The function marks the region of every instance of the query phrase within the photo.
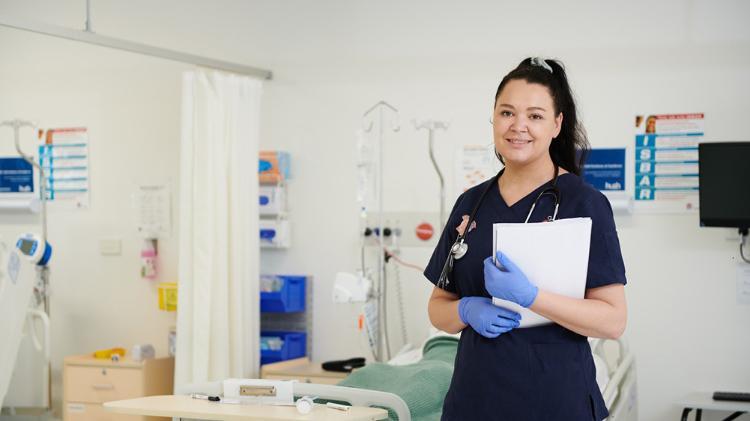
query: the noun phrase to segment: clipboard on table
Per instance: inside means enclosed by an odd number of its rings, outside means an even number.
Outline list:
[[[529,223],[493,223],[493,250],[502,252],[523,271],[531,283],[546,291],[575,298],[584,298],[588,266],[592,221],[590,217],[555,220],[551,222]],[[537,326],[553,322],[515,303],[497,298],[493,298],[493,304],[518,312],[522,317],[520,328]],[[495,252],[492,259],[496,260]]]

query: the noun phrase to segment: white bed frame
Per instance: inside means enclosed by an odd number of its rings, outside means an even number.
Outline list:
[[[606,405],[610,413],[606,421],[638,421],[637,379],[634,355],[631,351],[627,342],[623,337],[615,341],[596,339],[591,342],[592,349],[595,355],[600,355],[610,369],[608,375],[609,379],[602,393]]]

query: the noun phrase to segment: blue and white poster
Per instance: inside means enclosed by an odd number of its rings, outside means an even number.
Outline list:
[[[679,212],[694,211],[698,209],[699,180],[698,175],[698,146],[704,135],[704,114],[700,113],[685,114],[650,115],[644,119],[642,115],[636,117],[634,185],[635,189],[634,199],[638,210],[661,212]]]
[[[0,194],[21,194],[34,192],[34,177],[32,165],[20,157],[4,157],[0,159]]]
[[[626,169],[625,165],[626,155],[626,148],[596,148],[589,151],[583,166],[583,176],[585,181],[601,191],[625,191],[626,175]]]
[[[56,206],[68,207],[76,209],[89,208],[89,140],[86,128],[59,128],[47,130],[44,144],[39,146],[39,161],[45,171],[46,191],[47,200],[57,204]]]

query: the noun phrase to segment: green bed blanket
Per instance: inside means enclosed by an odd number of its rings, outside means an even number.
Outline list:
[[[337,385],[375,390],[393,393],[402,398],[408,406],[413,420],[418,421],[439,420],[441,416],[443,401],[451,380],[458,341],[456,337],[440,336],[428,340],[423,347],[423,359],[411,365],[394,366],[382,363],[371,363],[357,370]],[[389,419],[394,421],[398,419],[393,411],[389,410]]]

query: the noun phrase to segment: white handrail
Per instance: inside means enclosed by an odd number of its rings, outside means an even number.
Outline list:
[[[44,353],[45,363],[47,364],[51,361],[50,338],[50,320],[47,314],[41,310],[33,309],[28,309],[27,314],[27,321],[29,328],[31,337],[35,348],[39,351]],[[41,320],[43,328],[43,343],[41,343],[37,334],[34,318]]]

